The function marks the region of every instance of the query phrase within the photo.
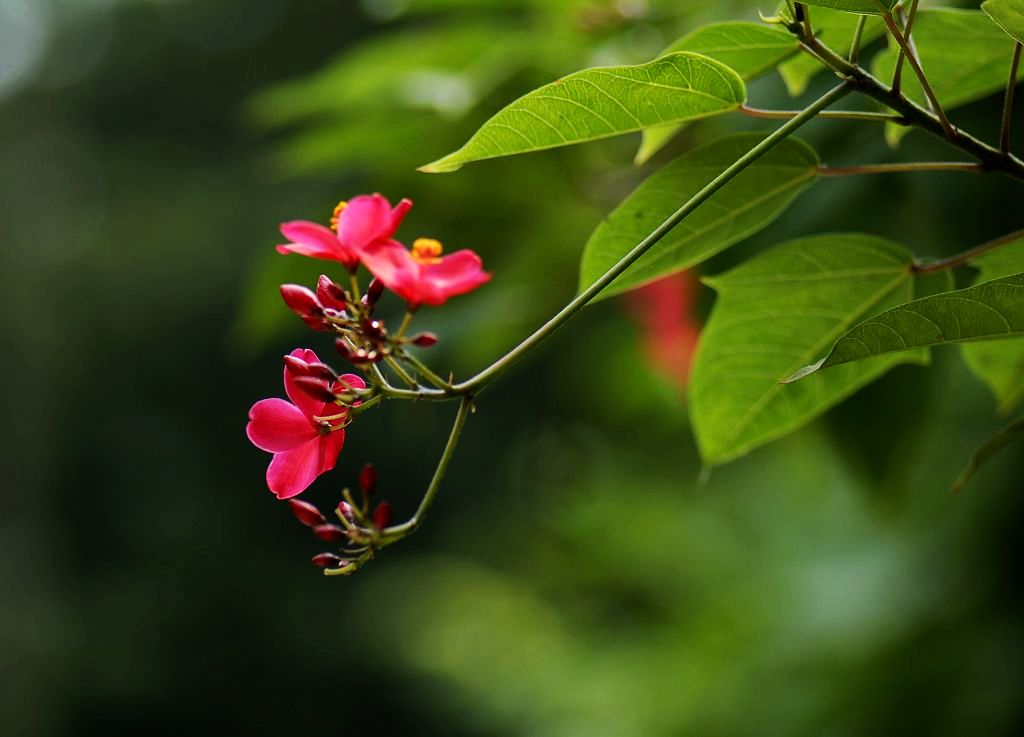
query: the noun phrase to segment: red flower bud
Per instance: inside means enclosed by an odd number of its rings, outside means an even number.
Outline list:
[[[347,521],[354,524],[356,520],[354,511],[351,505],[345,501],[341,501],[337,508],[338,515]]]
[[[322,307],[315,294],[305,287],[291,284],[285,284],[280,287],[281,294],[287,306],[302,318],[319,317],[322,313]]]
[[[384,325],[378,320],[372,320],[364,317],[361,325],[363,334],[371,338],[383,339],[384,335]]]
[[[386,528],[391,522],[393,515],[393,506],[387,501],[383,501],[373,510],[373,524],[379,529]]]
[[[330,524],[323,524],[313,527],[313,533],[322,540],[329,542],[338,542],[348,538],[344,529],[338,526]]]
[[[336,397],[324,380],[311,376],[298,376],[293,378],[294,385],[309,397],[327,403],[331,403],[335,402]]]
[[[305,361],[295,356],[289,355],[285,355],[283,358],[286,368],[291,375],[296,377],[301,376],[306,376],[310,375],[309,364]]]
[[[372,496],[376,488],[378,476],[376,469],[372,464],[367,463],[360,472],[358,479],[358,484],[363,496],[368,498]]]
[[[328,365],[321,362],[308,363],[308,375],[322,380],[328,382],[332,382],[338,379],[338,374]]]
[[[312,504],[296,499],[290,499],[289,502],[290,509],[297,519],[303,524],[310,527],[325,524],[327,521],[320,511]]]
[[[316,566],[323,568],[340,568],[349,563],[349,561],[334,554],[330,553],[320,553],[312,558],[312,563]]]
[[[324,308],[331,308],[339,311],[343,311],[347,308],[346,294],[343,289],[333,282],[330,278],[325,275],[321,275],[318,280],[316,292],[317,297]]]
[[[438,342],[438,336],[431,332],[421,332],[413,337],[410,342],[414,345],[425,348],[435,346]]]
[[[370,283],[362,300],[363,305],[372,310],[383,294],[385,288],[382,282],[378,279],[374,278]]]
[[[349,347],[345,340],[340,338],[335,340],[335,346],[338,353],[342,358],[351,363],[358,366],[377,362],[381,359],[381,355],[375,350],[367,351],[361,348],[353,350]]]

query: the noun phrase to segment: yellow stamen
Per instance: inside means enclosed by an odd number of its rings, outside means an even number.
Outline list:
[[[427,238],[419,238],[414,241],[412,249],[412,256],[418,262],[424,264],[435,264],[441,261],[440,257],[443,250],[441,242],[435,239]]]
[[[333,230],[337,231],[339,224],[341,214],[347,206],[347,201],[340,201],[334,208],[330,222]]]

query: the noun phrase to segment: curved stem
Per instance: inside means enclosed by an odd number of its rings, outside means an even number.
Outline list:
[[[407,351],[402,351],[401,358],[407,362],[424,378],[436,387],[446,390],[450,388],[450,384],[433,371],[425,364],[413,355]]]
[[[905,125],[906,121],[898,115],[865,111],[823,111],[817,115],[820,119],[870,121],[875,122],[887,122]],[[794,110],[770,110],[757,108],[742,104],[737,111],[749,117],[763,119],[774,119],[785,120],[795,118],[802,111]]]
[[[395,358],[389,355],[390,356],[385,356],[385,361],[388,365],[402,381],[408,385],[413,390],[418,389],[418,384],[414,378],[407,372]]]
[[[916,48],[911,36],[913,23],[916,15],[918,4],[918,0],[912,0],[912,4],[906,19],[903,33],[908,45],[916,58],[917,55]],[[901,85],[901,76],[904,59],[906,55],[902,47],[898,54],[891,87],[894,92],[899,92]]]
[[[858,64],[859,60],[863,34],[866,25],[867,15],[859,15],[858,22],[853,35],[849,57],[849,61],[854,64]]]
[[[1012,115],[1014,93],[1016,85],[1022,50],[1022,43],[1016,42],[1004,100],[1000,139],[1000,150],[1004,153],[1008,153],[1010,146],[1010,126]]]
[[[907,162],[905,163],[875,164],[841,167],[818,166],[817,172],[819,176],[835,177],[868,174],[911,172],[957,171],[975,173],[984,173],[984,167],[980,164],[969,162]]]
[[[778,128],[716,177],[624,256],[620,260],[539,329],[497,361],[473,377],[452,387],[454,393],[468,393],[477,391],[499,375],[531,349],[548,337],[580,310],[693,211],[741,172],[823,110],[850,92],[849,84],[843,82],[811,104],[799,114]]]
[[[429,485],[415,514],[408,520],[401,524],[386,528],[381,531],[381,541],[383,545],[391,544],[406,537],[416,530],[435,498],[464,426],[466,419],[472,408],[472,396],[467,395],[462,398],[447,442]]]
[[[956,139],[957,133],[945,115],[937,98],[934,93],[914,50],[898,28],[891,12],[883,13],[883,18],[891,34],[899,45],[916,75],[926,97],[929,101],[946,135],[951,141]],[[890,90],[897,95],[901,94],[898,89]]]
[[[1024,237],[1024,228],[1007,234],[950,257],[929,263],[915,262],[911,270],[917,274],[929,274],[949,270],[966,264],[970,261],[983,255],[1007,245]]]
[[[407,310],[404,315],[401,323],[395,336],[396,339],[403,337],[411,323],[414,313],[412,310]]]
[[[805,38],[802,34],[802,27],[798,24],[789,24],[788,29],[799,36],[804,49],[832,69],[852,86],[854,90],[874,99],[901,115],[907,123],[946,141],[953,146],[977,159],[987,171],[999,172],[1024,181],[1024,162],[1011,154],[1002,152],[963,131],[959,131],[955,140],[950,140],[937,116],[904,96],[893,91],[861,67],[851,63],[815,38]]]

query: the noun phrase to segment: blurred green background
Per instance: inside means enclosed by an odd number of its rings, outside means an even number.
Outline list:
[[[252,401],[280,394],[281,355],[298,344],[330,351],[324,336],[307,333],[278,300],[277,283],[313,281],[324,264],[273,254],[278,221],[327,218],[336,201],[369,190],[417,201],[403,232],[477,249],[496,278],[485,289],[422,315],[416,325],[443,334],[432,363],[464,376],[501,354],[573,294],[579,253],[590,231],[645,173],[722,130],[765,126],[731,118],[694,125],[643,170],[631,166],[636,136],[475,165],[446,177],[416,174],[413,168],[457,147],[491,112],[531,87],[590,64],[643,61],[701,21],[756,16],[756,3],[673,0],[0,0],[0,336],[3,345],[0,666],[0,735],[338,734],[575,737],[687,735],[1013,735],[1024,720],[1024,602],[1019,581],[1022,453],[1011,449],[957,498],[945,492],[972,449],[999,426],[992,396],[965,371],[955,351],[937,351],[933,369],[902,366],[809,427],[722,469],[703,485],[678,377],[649,364],[640,327],[619,299],[597,304],[483,396],[425,528],[350,579],[325,579],[306,561],[322,547],[264,487],[265,454],[249,445],[242,430]],[[703,266],[712,274],[781,239],[825,230],[860,229],[900,240],[921,255],[944,256],[1019,226],[1019,184],[952,174],[853,179],[820,184],[768,230]],[[338,467],[304,497],[329,509],[366,460],[379,466],[382,489],[403,518],[414,509],[445,439],[453,407],[400,404],[369,413],[352,428]],[[915,133],[890,152],[874,126],[814,123],[804,133],[833,164],[944,155],[941,147]],[[998,124],[998,99],[959,110],[958,122],[991,138]],[[775,75],[751,86],[760,107],[794,106]],[[711,293],[701,287],[695,312],[706,315]]]

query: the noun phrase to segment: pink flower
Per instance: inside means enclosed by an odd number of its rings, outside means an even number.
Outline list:
[[[483,270],[481,258],[471,250],[461,250],[442,257],[442,243],[432,239],[421,238],[415,241],[411,252],[395,241],[384,241],[376,243],[363,252],[363,263],[386,287],[404,299],[411,311],[423,304],[435,306],[443,304],[448,298],[472,291],[491,279],[491,275]]]
[[[344,425],[347,418],[347,409],[336,404],[314,399],[297,386],[291,370],[287,366],[284,372],[285,391],[291,401],[275,398],[259,400],[250,410],[246,432],[249,439],[257,447],[274,455],[266,473],[268,486],[281,500],[300,494],[320,475],[334,468],[345,439]],[[340,377],[331,388],[339,392],[346,387],[361,389],[366,387],[364,381],[356,375],[347,374]],[[310,349],[296,349],[288,355],[307,364],[320,364],[317,355]]]
[[[362,251],[376,242],[388,240],[396,231],[412,205],[411,200],[403,199],[393,208],[385,197],[379,194],[358,196],[347,202],[341,201],[335,209],[330,228],[308,221],[293,221],[281,224],[280,232],[292,242],[276,246],[281,254],[295,253],[311,257],[341,262],[350,271],[354,272],[358,266]]]

